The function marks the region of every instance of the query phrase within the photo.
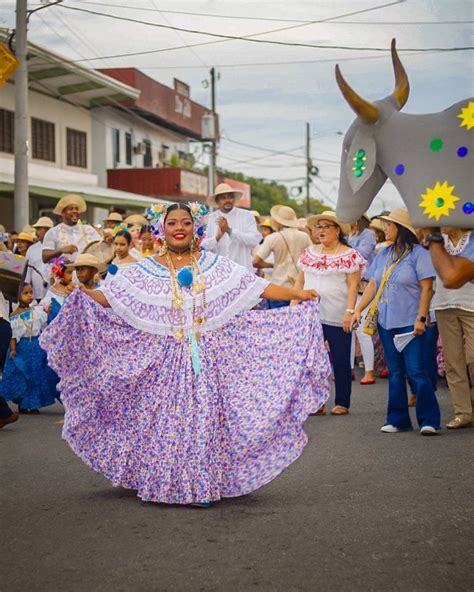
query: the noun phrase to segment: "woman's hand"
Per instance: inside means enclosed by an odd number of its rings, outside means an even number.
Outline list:
[[[318,292],[312,289],[308,290],[305,290],[301,289],[299,290],[295,290],[296,294],[296,296],[295,300],[298,301],[302,301],[313,300],[317,298],[319,298],[319,296]]]
[[[10,354],[10,359],[14,359],[16,355],[16,350],[11,349]]]
[[[357,310],[352,314],[349,325],[349,330],[353,330],[360,322],[361,314],[361,312]]]
[[[414,335],[417,336],[423,335],[426,329],[426,323],[423,322],[419,320],[416,320],[414,324]]]
[[[343,314],[342,324],[344,332],[348,333],[351,332],[352,327],[351,323],[353,315],[353,314],[347,311]]]

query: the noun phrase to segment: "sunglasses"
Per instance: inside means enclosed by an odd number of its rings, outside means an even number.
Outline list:
[[[321,225],[319,224],[314,227],[318,230],[326,230],[330,228],[335,228],[338,226],[331,224],[327,224]]]

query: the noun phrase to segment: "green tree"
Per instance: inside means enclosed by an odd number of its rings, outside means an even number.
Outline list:
[[[304,200],[299,200],[292,198],[288,195],[287,187],[275,181],[270,181],[259,178],[249,177],[241,173],[225,170],[219,170],[218,175],[247,183],[251,186],[251,199],[252,209],[256,210],[262,215],[269,215],[271,208],[275,205],[286,205],[292,207],[295,211],[298,217],[304,217],[306,214],[306,204]],[[319,200],[314,198],[310,198],[310,208],[312,214],[317,214],[329,208]]]

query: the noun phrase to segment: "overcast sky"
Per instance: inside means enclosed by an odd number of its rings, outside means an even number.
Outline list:
[[[135,67],[161,82],[171,85],[174,76],[190,84],[193,100],[210,105],[209,89],[202,84],[209,76],[209,68],[214,66],[220,74],[217,87],[217,109],[220,116],[222,139],[219,155],[220,166],[255,176],[284,181],[289,189],[303,185],[305,172],[304,149],[306,121],[310,122],[312,131],[312,156],[320,171],[320,178],[316,178],[313,195],[331,205],[336,201],[342,136],[352,121],[354,115],[341,96],[334,80],[334,65],[339,62],[346,78],[358,92],[368,99],[381,99],[393,89],[393,74],[389,53],[383,52],[275,45],[231,40],[131,23],[52,6],[32,16],[28,38],[72,59],[105,57],[81,63],[93,67]],[[384,0],[276,0],[269,2],[258,0],[192,0],[188,1],[132,0],[65,0],[64,5],[172,26],[234,36],[245,36],[288,27],[293,28],[253,38],[303,44],[377,48],[389,48],[391,38],[396,36],[398,49],[450,48],[473,45],[474,2],[470,0],[409,0],[403,3]],[[411,82],[411,95],[404,110],[411,113],[435,112],[473,94],[473,51],[400,53]],[[386,184],[371,209],[371,213],[402,204],[393,186]],[[0,0],[0,26],[14,26],[14,0]],[[141,56],[103,57],[151,50],[168,50]],[[312,24],[303,21],[318,21],[377,7],[364,13]],[[248,143],[268,150],[290,152],[282,155],[243,146],[234,142]],[[194,48],[187,46],[210,41],[219,42]],[[39,0],[29,1],[29,7],[40,6]],[[199,16],[169,11],[207,14]]]

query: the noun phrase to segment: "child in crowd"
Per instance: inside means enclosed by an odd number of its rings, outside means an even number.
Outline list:
[[[40,303],[48,314],[48,324],[57,316],[67,296],[73,291],[72,278],[73,274],[72,270],[67,267],[71,262],[68,258],[62,255],[58,258],[52,259],[51,272],[54,282],[49,288],[45,296]]]
[[[31,284],[24,284],[19,295],[19,305],[10,317],[12,336],[2,379],[0,386],[1,394],[6,400],[10,400],[18,404],[20,413],[39,413],[39,408],[54,404],[56,396],[56,385],[57,379],[54,373],[47,364],[46,354],[39,344],[39,336],[42,330],[47,324],[47,315],[42,306],[32,306],[33,300],[33,292]]]

